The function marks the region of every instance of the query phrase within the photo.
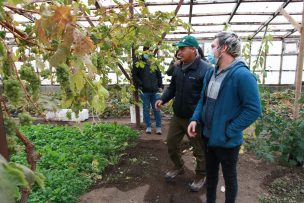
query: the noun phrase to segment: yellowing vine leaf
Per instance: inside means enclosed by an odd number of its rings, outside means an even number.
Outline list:
[[[50,58],[49,62],[51,66],[55,67],[59,65],[60,64],[65,63],[67,58],[70,53],[69,47],[62,46],[58,48],[54,55]]]
[[[78,71],[74,74],[70,76],[70,87],[73,92],[79,94],[80,92],[83,88],[85,84],[85,78],[84,78],[85,76],[82,70],[76,70]]]

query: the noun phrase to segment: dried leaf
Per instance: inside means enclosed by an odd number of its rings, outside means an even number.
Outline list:
[[[53,16],[50,17],[51,20],[50,21],[54,24],[52,25],[56,25],[56,30],[53,31],[53,36],[60,36],[63,32],[65,29],[66,25],[71,24],[76,22],[76,17],[71,15],[71,8],[66,6],[55,7],[55,12]]]
[[[94,50],[94,46],[93,41],[87,36],[83,36],[85,37],[77,38],[79,39],[75,42],[74,49],[74,53],[80,56],[83,56],[90,53]]]

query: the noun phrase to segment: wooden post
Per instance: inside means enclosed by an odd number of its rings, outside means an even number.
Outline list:
[[[301,34],[300,38],[300,42],[299,51],[297,59],[297,65],[295,83],[295,93],[294,110],[293,115],[294,119],[300,118],[299,117],[299,105],[298,100],[299,100],[301,95],[302,81],[303,62],[304,52],[304,12],[304,0],[303,0],[303,4],[302,19],[301,30],[300,34]]]
[[[6,134],[4,126],[4,120],[3,115],[1,101],[0,103],[0,154],[8,161],[9,161],[9,157],[8,146],[6,138]]]
[[[139,128],[140,126],[140,114],[139,101],[138,90],[137,87],[133,93],[133,95],[135,103],[135,109],[136,123],[136,127]],[[130,18],[133,19],[134,17],[134,13],[133,0],[129,0],[130,7],[129,5]],[[132,47],[131,54],[132,59],[132,63],[133,65],[136,61],[135,51],[134,47]]]

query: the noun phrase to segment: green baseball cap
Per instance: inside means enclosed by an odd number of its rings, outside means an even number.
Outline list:
[[[177,43],[173,44],[173,46],[182,47],[193,47],[198,48],[199,46],[199,45],[195,37],[188,35],[189,36],[185,36]]]

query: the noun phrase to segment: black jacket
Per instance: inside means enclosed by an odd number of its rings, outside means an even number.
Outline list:
[[[164,93],[161,98],[164,104],[175,97],[173,105],[173,110],[176,115],[183,118],[191,118],[192,115],[199,100],[203,82],[204,77],[206,73],[212,66],[199,58],[196,58],[193,64],[184,71],[182,69],[180,64],[175,69],[169,86]]]
[[[136,67],[136,63],[133,64],[132,73],[133,82],[135,87],[139,89],[143,92],[151,93],[152,92],[158,92],[159,87],[160,88],[163,88],[161,72],[158,68],[155,71],[151,72],[150,68],[150,64],[144,59],[141,60],[146,63],[144,68],[138,67]]]

